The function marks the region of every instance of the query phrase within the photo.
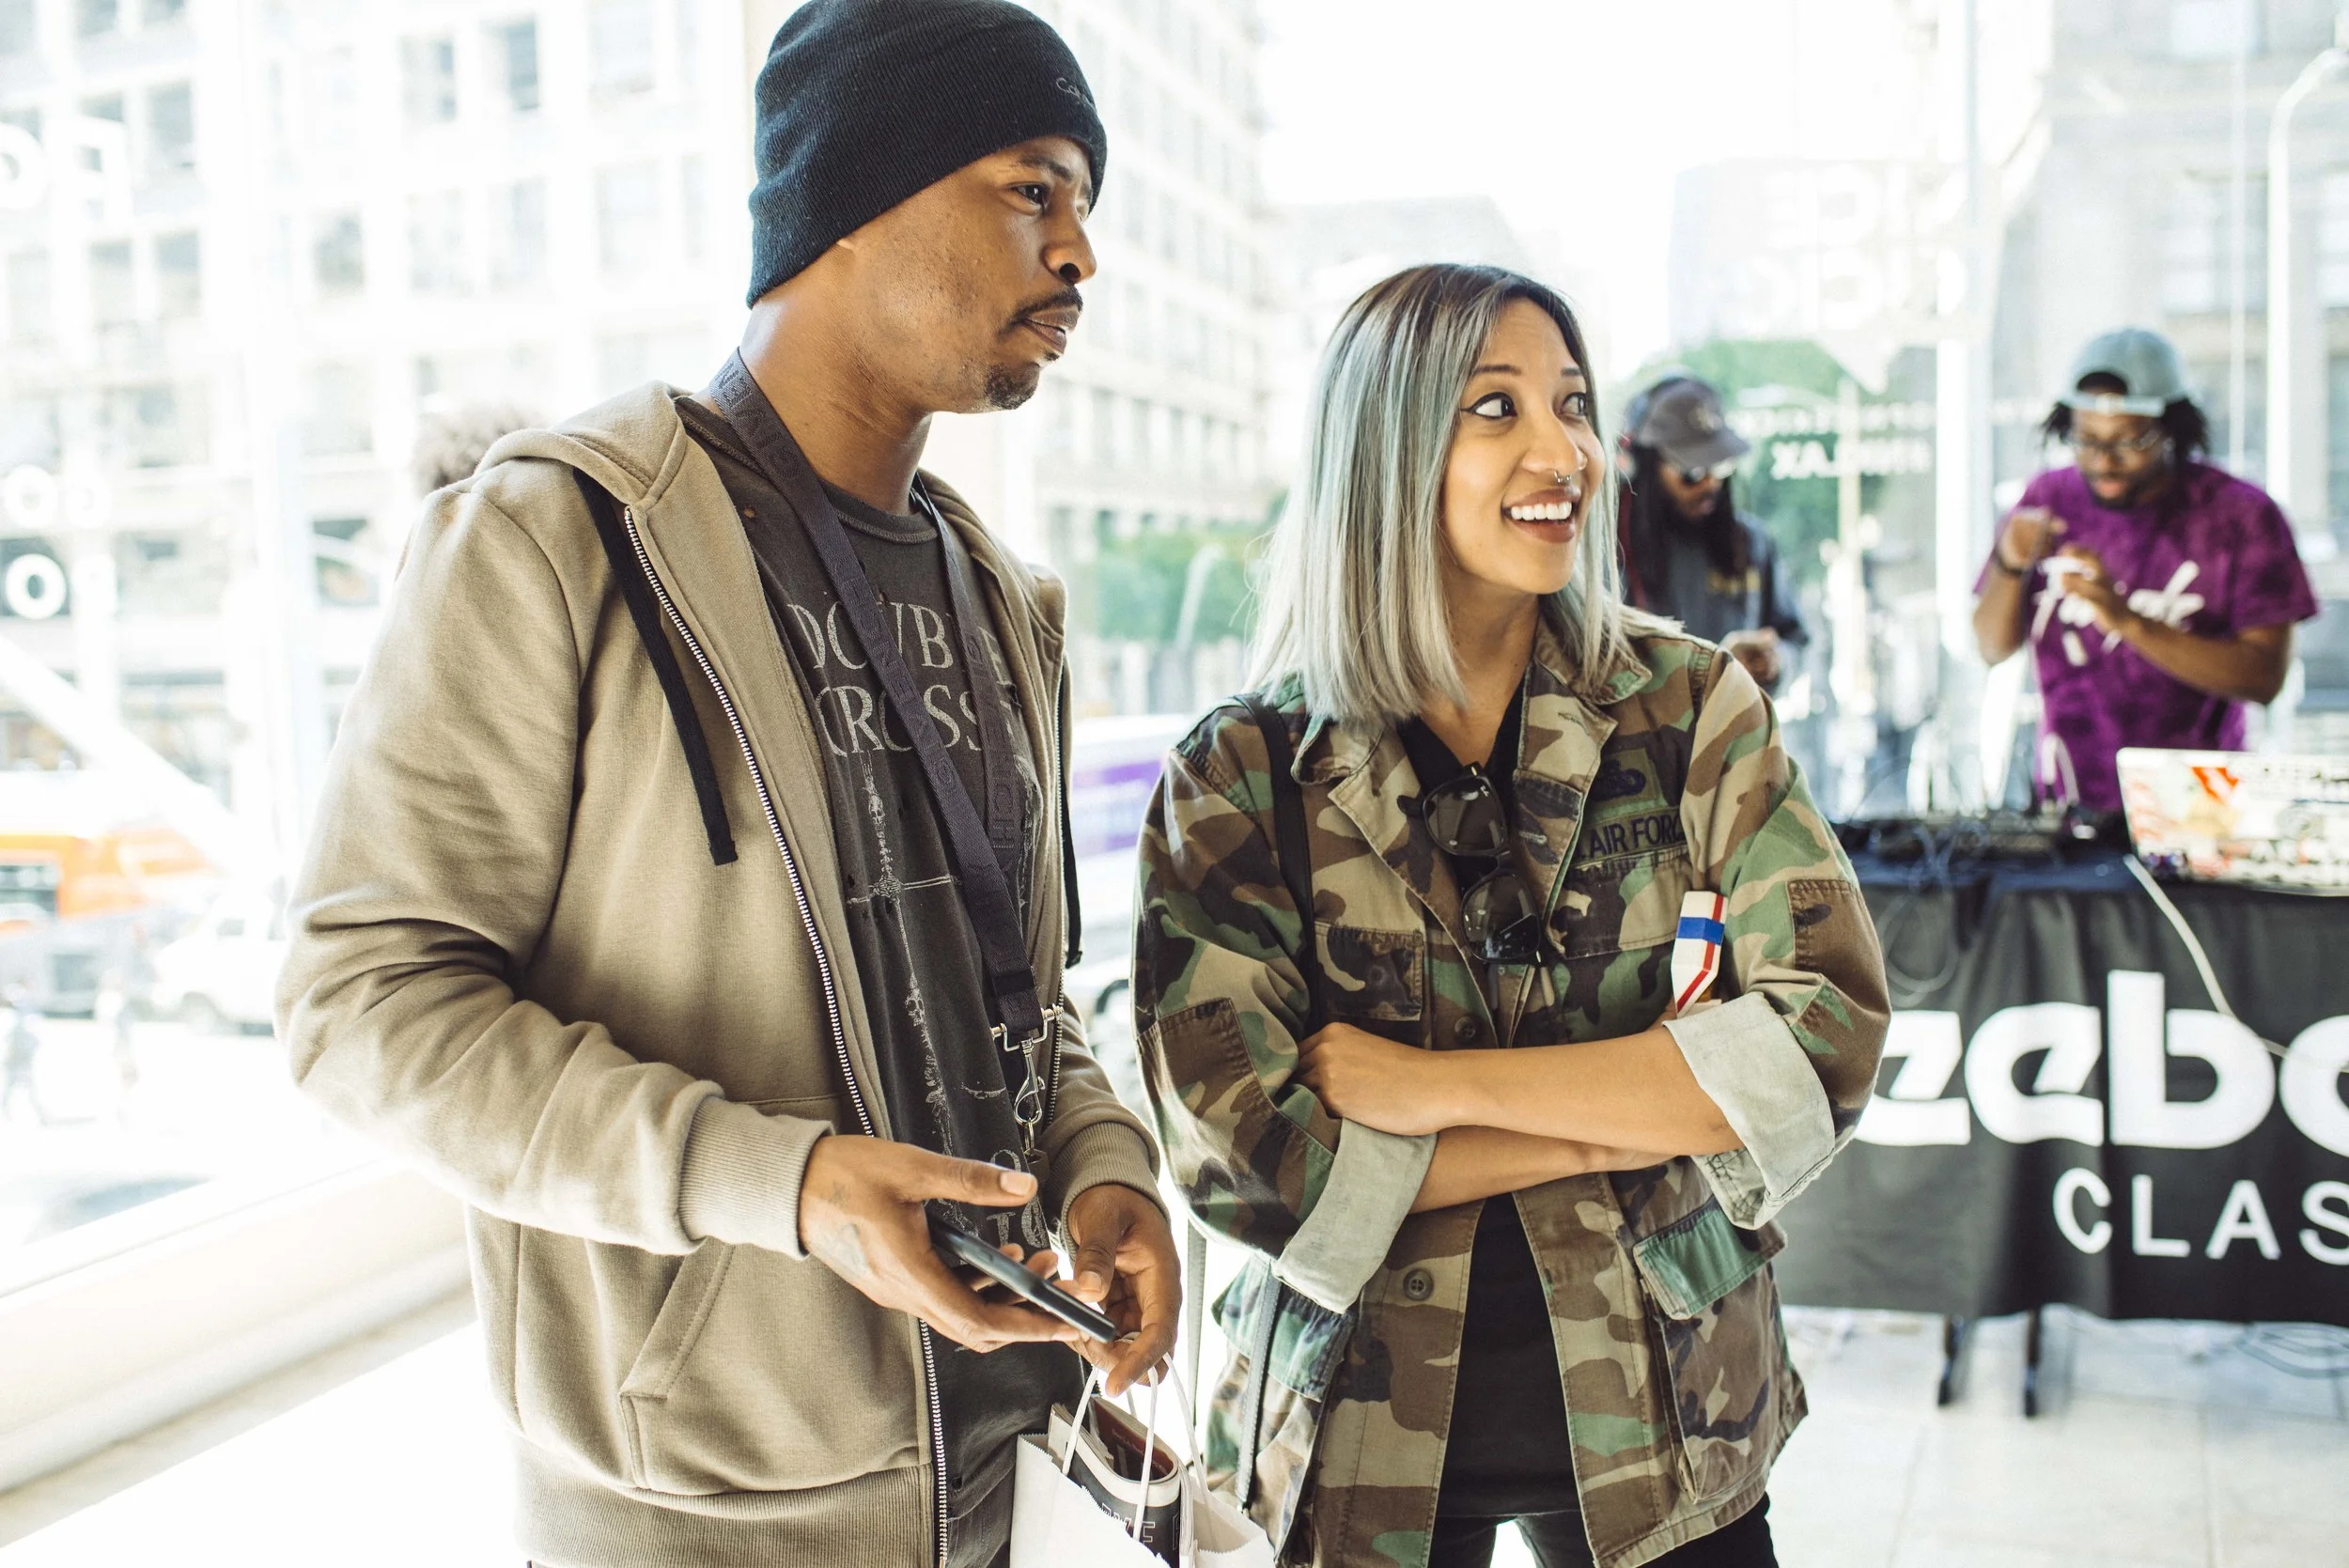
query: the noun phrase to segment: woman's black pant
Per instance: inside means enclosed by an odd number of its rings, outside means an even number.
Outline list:
[[[1487,1568],[1499,1529],[1515,1521],[1523,1529],[1541,1568],[1589,1568],[1593,1561],[1576,1502],[1567,1417],[1545,1292],[1515,1204],[1506,1198],[1487,1201],[1478,1221],[1429,1568]],[[1765,1498],[1730,1526],[1653,1560],[1665,1568],[1775,1568]]]
[[[1724,1529],[1672,1550],[1653,1560],[1660,1568],[1777,1568],[1767,1520],[1767,1498]],[[1446,1514],[1437,1520],[1429,1568],[1487,1568],[1495,1550],[1497,1531],[1513,1522],[1511,1518]],[[1593,1561],[1579,1514],[1569,1512],[1514,1516],[1542,1568],[1588,1568]]]

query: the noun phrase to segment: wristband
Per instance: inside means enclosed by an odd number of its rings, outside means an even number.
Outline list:
[[[2030,568],[2028,564],[2022,567],[2012,567],[2006,560],[2001,548],[1994,546],[1993,554],[1993,563],[1999,570],[2009,576],[2019,580],[2027,576]]]
[[[1683,1016],[1707,993],[1719,971],[1726,937],[1725,924],[1726,900],[1720,893],[1698,891],[1685,893],[1671,956],[1671,979],[1674,1000],[1672,1007],[1674,1017]]]

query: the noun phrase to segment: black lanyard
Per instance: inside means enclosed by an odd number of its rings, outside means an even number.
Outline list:
[[[995,656],[983,629],[987,612],[973,581],[968,553],[952,536],[942,516],[917,478],[912,494],[940,535],[950,598],[966,662],[970,689],[977,717],[986,800],[984,815],[990,847],[1006,884],[1016,887],[1027,850],[1024,833],[1024,805],[1013,758],[1013,742],[1002,700]],[[890,660],[902,670],[901,658],[893,641]],[[960,770],[950,770],[958,786],[961,783]]]
[[[797,514],[890,706],[919,761],[948,838],[969,922],[987,968],[998,1047],[1022,1065],[1013,1109],[1032,1155],[1044,1107],[1044,1085],[1035,1062],[1046,1026],[1012,885],[1012,872],[1023,851],[1020,794],[1013,769],[1009,729],[995,685],[996,668],[982,630],[982,609],[962,551],[926,495],[915,492],[940,533],[950,593],[979,724],[992,831],[974,803],[882,617],[880,603],[833,504],[793,437],[768,402],[737,354],[718,376],[712,389],[723,411]]]

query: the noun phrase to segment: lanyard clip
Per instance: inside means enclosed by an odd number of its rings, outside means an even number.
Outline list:
[[[1030,1033],[1014,1042],[1005,1025],[998,1023],[990,1028],[990,1037],[997,1048],[1005,1054],[1014,1056],[1025,1061],[1032,1061],[1034,1049],[1044,1040],[1044,1032],[1040,1030]]]
[[[1036,1140],[1046,1109],[1047,1086],[1045,1076],[1036,1070],[1036,1051],[1045,1040],[1045,1032],[1039,1030],[1015,1040],[1005,1026],[1000,1023],[991,1026],[990,1036],[998,1049],[1020,1063],[1019,1084],[1013,1097],[1013,1114],[1019,1127],[1026,1155],[1032,1158],[1037,1147]]]
[[[1015,1096],[1013,1110],[1028,1152],[1032,1157],[1036,1145],[1036,1136],[1044,1112],[1045,1086],[1041,1077],[1031,1075]]]

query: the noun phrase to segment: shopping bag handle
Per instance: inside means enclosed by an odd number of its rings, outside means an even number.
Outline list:
[[[1191,1421],[1191,1403],[1174,1369],[1170,1367],[1149,1382],[1150,1394],[1143,1412],[1127,1409],[1143,1423],[1145,1436],[1141,1477],[1133,1516],[1126,1527],[1129,1538],[1139,1541],[1145,1521],[1159,1420],[1159,1396],[1166,1387],[1174,1387],[1178,1407],[1187,1423]],[[1103,1370],[1088,1363],[1088,1374],[1071,1423],[1070,1437],[1060,1458],[1060,1475],[1066,1480],[1071,1474],[1079,1432],[1082,1430],[1085,1416],[1095,1397],[1111,1398],[1103,1390]],[[1175,1453],[1171,1444],[1168,1451],[1171,1460]],[[1194,1461],[1183,1460],[1181,1466]]]
[[[1069,1439],[1060,1457],[1060,1473],[1066,1479],[1071,1474],[1079,1432],[1082,1430],[1085,1414],[1101,1381],[1101,1370],[1087,1363],[1088,1371],[1081,1393],[1073,1413]]]

